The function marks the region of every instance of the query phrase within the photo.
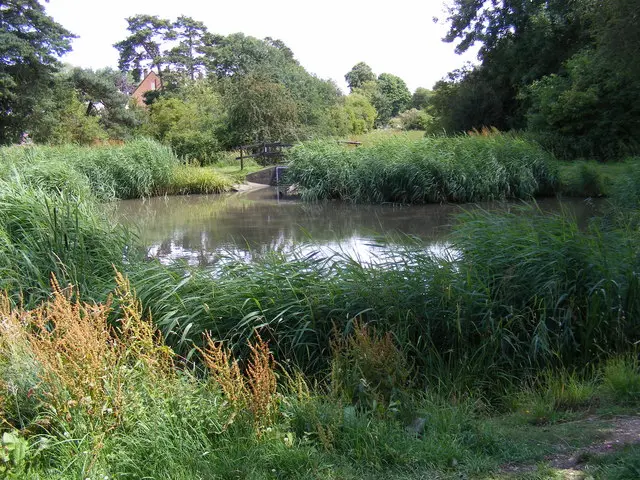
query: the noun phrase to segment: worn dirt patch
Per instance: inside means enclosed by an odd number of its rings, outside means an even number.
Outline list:
[[[630,416],[619,416],[608,420],[612,425],[603,431],[605,437],[590,445],[573,451],[561,451],[543,458],[550,467],[560,470],[565,479],[580,479],[584,478],[582,470],[588,460],[594,456],[610,453],[627,445],[640,443],[640,417]],[[536,471],[537,466],[528,464],[506,464],[501,469],[501,473],[516,474]],[[593,422],[602,418],[590,417],[580,422]]]

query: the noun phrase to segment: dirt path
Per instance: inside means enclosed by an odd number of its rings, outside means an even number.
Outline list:
[[[265,188],[269,188],[269,185],[260,184],[256,183],[247,182],[242,184],[237,184],[233,187],[236,192],[246,192]]]
[[[573,451],[562,451],[544,458],[550,467],[557,469],[564,479],[583,479],[585,475],[582,471],[590,458],[609,453],[628,445],[640,443],[640,417],[632,416],[618,416],[610,420],[611,426],[603,430],[604,438],[586,447]],[[528,464],[506,464],[501,469],[502,473],[514,475],[535,471],[537,466]],[[585,423],[601,420],[595,416],[580,421]]]

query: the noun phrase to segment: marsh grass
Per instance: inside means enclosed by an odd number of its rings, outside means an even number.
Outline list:
[[[232,179],[209,167],[198,167],[187,165],[181,165],[174,168],[170,182],[164,187],[157,190],[157,194],[175,195],[198,194],[216,194],[229,191],[234,183]]]
[[[381,203],[386,202],[409,203],[468,202],[509,198],[526,198],[553,193],[557,183],[557,172],[552,157],[534,143],[508,135],[486,136],[429,137],[417,140],[402,136],[386,138],[358,148],[350,148],[328,141],[310,142],[294,148],[288,155],[290,167],[287,173],[289,181],[297,185],[303,199],[313,201],[329,199],[341,199],[361,203]]]
[[[170,345],[186,356],[194,345],[200,345],[203,332],[210,332],[214,339],[225,340],[235,353],[246,352],[246,342],[258,332],[268,342],[277,362],[294,364],[309,374],[325,371],[330,362],[332,331],[345,335],[353,332],[357,321],[373,326],[381,336],[390,334],[423,382],[444,392],[455,384],[459,394],[469,388],[490,392],[551,367],[580,367],[617,352],[626,352],[640,334],[640,295],[637,271],[637,250],[629,232],[595,222],[584,231],[568,212],[550,216],[530,207],[508,213],[471,212],[463,215],[451,238],[458,254],[450,258],[435,257],[419,245],[400,247],[385,260],[369,266],[337,253],[330,257],[295,250],[286,254],[273,252],[248,264],[244,259],[228,258],[214,273],[179,265],[167,267],[154,262],[135,266],[131,271],[131,280]]]
[[[20,184],[0,181],[0,288],[9,293],[14,301],[22,301],[31,307],[49,295],[51,275],[55,276],[63,285],[72,284],[82,289],[83,293],[94,298],[103,298],[112,286],[113,267],[121,268],[136,257],[135,241],[128,230],[113,223],[91,198],[77,197],[69,193],[49,193]]]
[[[146,197],[154,195],[171,185],[173,172],[179,163],[171,149],[151,140],[142,139],[115,146],[108,145],[85,147],[69,145],[57,147],[37,146],[0,148],[1,165],[0,176],[5,179],[19,178],[21,182],[51,192],[63,192],[76,195],[90,192],[101,200],[122,199]]]

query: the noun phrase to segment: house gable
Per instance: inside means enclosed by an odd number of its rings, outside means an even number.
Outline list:
[[[161,79],[154,71],[150,71],[144,78],[132,94],[132,96],[136,101],[139,106],[144,106],[144,94],[149,91],[158,90],[162,88]]]

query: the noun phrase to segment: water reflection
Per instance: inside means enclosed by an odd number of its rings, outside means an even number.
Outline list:
[[[267,187],[243,193],[205,196],[162,197],[143,200],[119,201],[116,213],[121,222],[137,228],[141,239],[148,248],[149,255],[168,261],[181,258],[195,265],[214,265],[230,255],[250,260],[266,252],[276,250],[286,253],[296,245],[299,252],[318,252],[328,255],[339,252],[366,263],[374,263],[388,251],[388,242],[403,243],[417,239],[437,255],[448,254],[448,245],[445,238],[456,215],[464,209],[477,208],[472,206],[442,205],[401,206],[395,205],[355,205],[335,202],[316,204],[277,200],[274,189]],[[573,200],[568,203],[579,218],[592,215],[594,206],[582,201]],[[554,199],[546,199],[538,203],[543,210],[558,210],[559,202]],[[510,208],[514,203],[484,204],[485,208]]]

